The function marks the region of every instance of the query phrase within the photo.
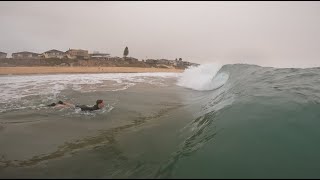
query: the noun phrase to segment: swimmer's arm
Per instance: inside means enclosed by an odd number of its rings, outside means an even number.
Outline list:
[[[64,105],[75,108],[75,105],[70,103],[64,102]]]
[[[64,108],[66,106],[62,104],[58,104],[53,107],[55,108]]]

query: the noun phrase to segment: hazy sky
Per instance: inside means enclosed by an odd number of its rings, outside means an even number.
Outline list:
[[[245,63],[279,67],[303,67],[320,66],[320,2],[193,2],[99,2],[0,2],[0,50],[9,53],[20,51],[31,51],[41,53],[50,49],[56,49],[65,51],[69,48],[88,49],[90,53],[95,50],[109,53],[113,56],[122,56],[125,46],[129,46],[129,56],[135,57],[139,59],[154,58],[161,58],[174,59],[180,57],[187,61],[202,63],[218,61],[222,63]]]

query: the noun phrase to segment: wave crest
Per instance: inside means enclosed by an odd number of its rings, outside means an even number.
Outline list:
[[[223,72],[219,72],[222,66],[222,64],[214,63],[210,64],[204,64],[197,66],[192,66],[185,70],[178,80],[177,85],[188,88],[200,91],[212,90],[216,89],[220,87],[226,83],[229,77],[229,75],[228,74]]]

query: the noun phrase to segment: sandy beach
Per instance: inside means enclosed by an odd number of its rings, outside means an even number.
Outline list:
[[[185,71],[181,69],[177,69],[155,68],[150,68],[128,67],[0,67],[0,73],[1,75],[10,74],[47,74],[68,73],[134,73],[155,72],[174,72],[179,73]]]

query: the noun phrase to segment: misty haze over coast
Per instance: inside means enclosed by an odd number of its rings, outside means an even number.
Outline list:
[[[56,49],[64,51],[70,48],[79,48],[109,53],[114,56],[121,57],[125,46],[130,47],[130,56],[141,59],[152,58],[164,58],[171,59],[180,58],[197,63],[209,63],[218,61],[224,64],[231,63],[244,63],[278,67],[311,67],[320,66],[320,47],[318,43],[320,39],[320,26],[319,22],[320,14],[320,2],[314,2],[0,2],[0,17],[1,29],[0,50],[9,54],[20,51],[43,52],[50,49]]]

